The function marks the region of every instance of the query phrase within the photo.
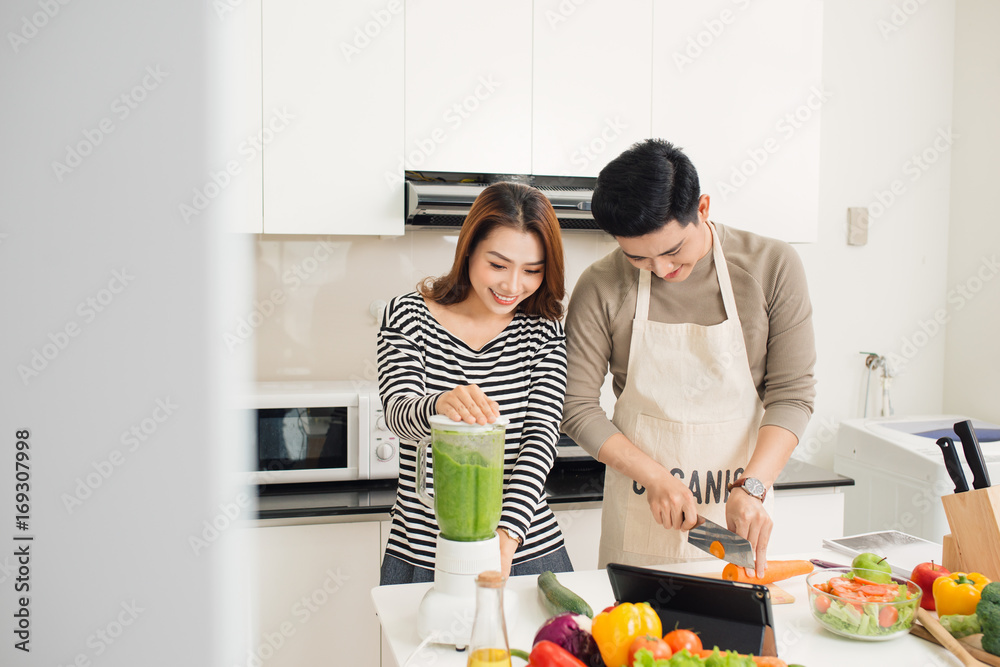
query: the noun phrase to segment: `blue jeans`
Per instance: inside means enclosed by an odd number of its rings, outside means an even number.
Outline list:
[[[412,583],[434,582],[434,570],[414,565],[390,554],[385,554],[381,568],[380,585],[388,585]],[[561,572],[573,572],[573,567],[565,547],[561,547],[554,552],[529,561],[513,565],[511,569],[511,576],[538,574],[548,571],[556,573]]]

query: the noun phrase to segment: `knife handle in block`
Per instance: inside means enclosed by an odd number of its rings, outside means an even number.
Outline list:
[[[986,667],[983,663],[972,656],[939,622],[935,615],[922,608],[918,607],[917,612],[917,618],[921,623],[934,637],[941,645],[961,660],[962,664],[968,667]]]

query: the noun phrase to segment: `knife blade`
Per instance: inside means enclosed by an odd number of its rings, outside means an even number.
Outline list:
[[[976,490],[991,486],[989,475],[987,470],[978,438],[970,420],[954,423],[954,429],[961,439],[966,459],[974,476],[973,486]]]
[[[941,437],[935,442],[942,450],[944,458],[946,469],[955,486],[955,493],[959,493],[968,491],[969,487],[962,469],[957,449],[952,439],[948,437]]]
[[[718,558],[752,570],[755,566],[754,554],[753,549],[749,541],[713,522],[699,515],[697,525],[688,532],[688,543]],[[718,546],[712,547],[717,542]]]

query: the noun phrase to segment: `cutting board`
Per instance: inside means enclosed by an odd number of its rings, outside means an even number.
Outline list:
[[[958,640],[969,652],[973,657],[982,662],[996,667],[1000,667],[1000,656],[995,656],[981,649],[981,635],[977,635],[962,638]],[[920,624],[915,622],[911,628],[910,633],[921,638],[939,645],[940,644],[927,629]]]
[[[777,585],[772,583],[766,585],[769,590],[772,605],[781,604],[790,604],[795,602],[795,597]],[[716,574],[700,574],[697,576],[702,576],[707,578],[722,579],[721,573]]]

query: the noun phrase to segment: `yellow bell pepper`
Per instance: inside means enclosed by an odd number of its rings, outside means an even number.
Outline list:
[[[976,608],[981,596],[982,589],[991,581],[980,573],[972,573],[954,572],[948,575],[937,578],[932,585],[932,592],[937,611],[940,616],[959,614],[966,615],[976,613]]]
[[[607,667],[624,667],[628,659],[628,650],[632,642],[636,637],[648,634],[657,637],[662,637],[662,627],[660,618],[647,602],[638,603],[622,603],[599,614],[593,619],[591,631]]]

